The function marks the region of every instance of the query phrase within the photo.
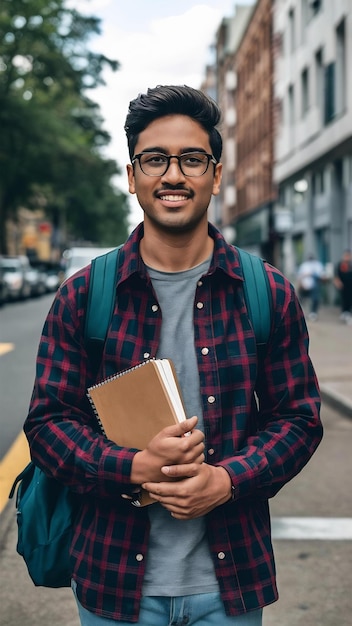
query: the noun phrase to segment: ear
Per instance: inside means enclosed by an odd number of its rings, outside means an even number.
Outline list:
[[[134,194],[136,193],[135,186],[134,168],[131,164],[127,164],[126,166],[127,174],[128,181],[129,193]]]
[[[220,193],[220,189],[222,177],[222,163],[218,163],[215,167],[213,185],[212,195],[217,195]]]

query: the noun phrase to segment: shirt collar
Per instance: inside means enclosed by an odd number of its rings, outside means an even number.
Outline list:
[[[212,274],[217,271],[221,271],[225,273],[230,277],[237,280],[243,280],[243,276],[238,253],[235,247],[227,243],[223,236],[220,232],[213,224],[209,223],[208,228],[209,235],[214,239],[214,251],[208,274]],[[142,277],[148,278],[147,270],[139,253],[139,245],[144,233],[143,223],[140,223],[133,231],[121,249],[120,254],[120,270],[118,283],[128,280],[133,274],[137,273]]]
[[[213,224],[209,223],[208,228],[209,235],[214,239],[214,252],[212,261],[209,269],[209,273],[212,273],[219,269],[225,273],[230,277],[239,280],[243,280],[243,275],[238,252],[235,246],[228,244],[221,233]]]

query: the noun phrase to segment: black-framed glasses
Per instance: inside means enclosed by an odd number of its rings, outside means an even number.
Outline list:
[[[172,158],[177,159],[179,167],[183,175],[190,177],[198,177],[204,175],[208,169],[210,161],[216,166],[217,161],[213,155],[201,152],[191,152],[180,155],[169,155],[153,152],[141,152],[133,157],[131,161],[132,165],[138,160],[141,169],[144,174],[148,176],[163,176],[168,170]]]

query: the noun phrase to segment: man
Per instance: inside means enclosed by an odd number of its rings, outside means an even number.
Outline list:
[[[96,377],[82,340],[86,307],[89,266],[63,284],[49,313],[39,347],[36,382],[25,428],[35,462],[49,474],[70,487],[82,500],[72,547],[72,580],[82,626],[137,623],[143,626],[165,626],[169,624],[259,626],[262,622],[262,607],[278,599],[267,501],[306,464],[322,438],[318,384],[308,353],[308,337],[304,318],[292,286],[274,267],[266,266],[273,297],[273,320],[270,340],[263,360],[257,358],[255,337],[245,305],[242,274],[237,252],[206,219],[211,196],[220,193],[222,139],[216,127],[221,117],[217,105],[199,91],[183,86],[158,86],[130,102],[125,128],[132,163],[126,166],[130,192],[137,196],[145,217],[120,251],[116,303],[97,379],[101,379],[153,357],[170,357],[174,362],[190,420],[162,430],[143,451],[121,448],[100,435],[85,393]],[[157,502],[147,507],[134,508],[127,497],[141,484]]]
[[[348,324],[352,324],[352,319],[351,315],[352,311],[352,250],[346,249],[343,253],[342,257],[336,267],[334,282],[336,288],[340,291],[341,297],[341,320]]]
[[[324,271],[323,264],[319,261],[311,254],[306,261],[301,264],[298,271],[299,294],[303,304],[307,298],[310,300],[310,311],[308,315],[308,319],[315,322],[318,318],[318,311],[320,303],[320,286]]]

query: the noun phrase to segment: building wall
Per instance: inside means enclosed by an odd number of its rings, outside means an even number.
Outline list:
[[[223,153],[222,157],[223,171],[221,190],[218,200],[220,211],[218,225],[222,229],[226,228],[228,232],[228,238],[233,239],[229,228],[235,219],[237,202],[235,173],[236,165],[236,93],[237,85],[236,62],[236,52],[253,10],[253,6],[249,5],[235,4],[233,16],[225,18],[221,22],[217,31],[214,46],[216,58],[215,63],[215,70],[217,90],[216,98],[222,112],[221,132],[223,140]]]
[[[271,5],[271,0],[259,0],[243,38],[236,55],[236,65],[238,81],[236,96],[237,124],[237,156],[236,161],[237,213],[240,215],[254,210],[266,203],[270,203],[275,197],[272,181],[273,150],[272,107],[272,69],[271,22],[272,18]]]
[[[309,6],[308,1],[306,5],[299,0],[282,0],[275,3],[275,32],[281,33],[283,38],[282,54],[278,57],[275,70],[275,96],[282,101],[283,117],[276,143],[276,155],[275,178],[281,181],[326,153],[326,152],[351,136],[352,110],[352,80],[347,80],[352,54],[352,0],[321,0],[321,10],[309,17],[305,17],[304,6]],[[343,22],[345,26],[343,35],[341,28]]]
[[[237,88],[236,93],[236,190],[237,200],[235,224],[238,245],[262,256],[276,264],[276,235],[274,227],[273,208],[277,190],[273,184],[273,49],[272,40],[272,0],[257,0],[252,12],[251,17],[236,53]]]
[[[207,65],[205,69],[205,75],[201,85],[200,89],[214,100],[217,101],[217,87],[216,66],[215,62],[214,62]],[[220,226],[222,221],[221,216],[222,213],[221,208],[221,199],[219,195],[212,197],[210,204],[208,208],[208,215],[209,221],[218,226]],[[211,46],[209,50],[213,51],[213,46]]]
[[[273,176],[279,191],[279,205],[291,213],[292,228],[285,234],[283,249],[286,253],[282,260],[287,273],[293,273],[299,264],[308,254],[313,253],[326,265],[327,275],[332,275],[334,266],[340,257],[343,249],[352,246],[352,82],[350,78],[352,67],[352,0],[323,0],[313,3],[308,0],[277,0],[274,5],[274,39],[277,43],[278,52],[276,56],[274,80],[274,108],[277,112],[277,124],[275,138],[275,161]],[[328,297],[331,301],[334,297],[334,291],[331,286]]]

